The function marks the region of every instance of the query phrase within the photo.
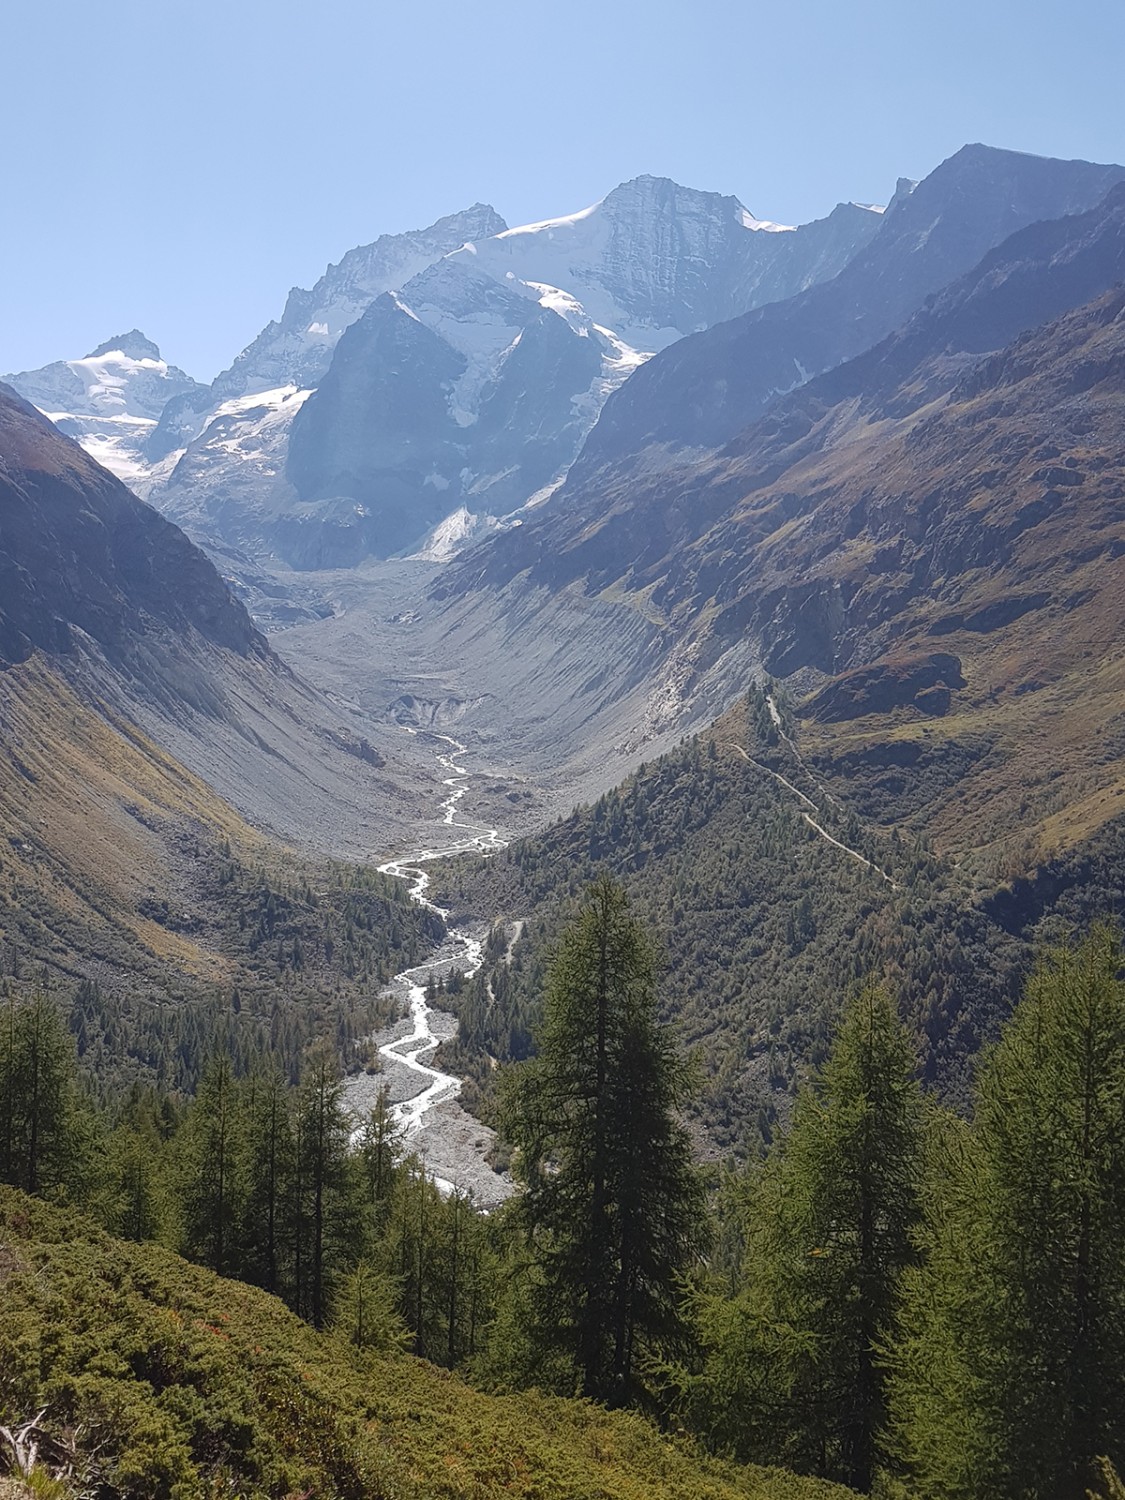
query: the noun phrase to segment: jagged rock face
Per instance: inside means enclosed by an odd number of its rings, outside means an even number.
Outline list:
[[[763,413],[778,396],[871,347],[907,319],[932,294],[972,268],[988,250],[1025,225],[1091,209],[1125,173],[1125,168],[1041,158],[969,145],[916,186],[904,182],[885,213],[879,232],[836,277],[786,301],[764,306],[686,340],[649,362],[607,405],[570,476],[569,488],[587,482],[604,466],[633,464],[641,453],[719,446]]]
[[[910,455],[918,453],[938,417],[912,429],[913,413],[956,392],[965,401],[992,385],[994,364],[978,358],[992,349],[1021,349],[1020,339],[1038,324],[1098,298],[1125,278],[1125,182],[1087,213],[1032,224],[1006,240],[881,344],[778,400],[770,411],[721,448],[661,469],[622,469],[611,487],[576,491],[570,508],[556,504],[478,550],[443,576],[437,591],[447,598],[466,585],[500,587],[530,567],[530,583],[561,590],[584,578],[591,590],[625,582],[671,612],[721,599],[729,631],[745,629],[750,607],[760,623],[790,615],[820,619],[830,635],[805,663],[827,670],[839,659],[843,621],[854,618],[853,596],[804,608],[814,596],[814,579],[851,576],[810,569],[791,541],[770,552],[770,578],[797,589],[791,608],[769,594],[757,543],[782,528],[786,537],[804,536],[810,549],[830,551],[827,538],[808,528],[809,515],[836,517],[842,543],[860,537],[878,514],[880,531],[868,540],[879,548],[864,565],[864,577],[897,571],[903,560],[883,528],[901,523],[911,489],[896,503],[891,490],[877,509],[868,497],[885,489],[885,467],[866,468],[869,441],[877,444],[888,419]],[[934,565],[952,576],[988,564],[994,539],[982,525],[964,524],[954,551],[943,552]],[[822,467],[839,465],[857,502],[844,503],[825,481],[831,511],[815,510]],[[1034,469],[1046,494],[1075,484],[1065,464],[1044,461]],[[991,490],[1005,477],[1000,470],[988,479]],[[733,516],[756,516],[735,526]]]
[[[503,514],[552,481],[580,443],[589,421],[580,404],[614,355],[612,343],[589,326],[576,327],[540,302],[467,266],[446,261],[408,286],[411,307],[391,296],[382,297],[345,336],[327,378],[293,425],[288,472],[303,502],[353,501],[353,563],[366,554],[389,555],[417,542],[457,508]],[[285,556],[296,566],[312,566],[322,547],[294,549],[291,538]]]
[[[821,223],[794,230],[758,221],[734,198],[686,189],[666,180],[642,176],[583,213],[505,232],[463,248],[407,283],[393,299],[382,299],[344,336],[328,376],[294,423],[286,472],[305,506],[353,504],[355,561],[368,550],[383,556],[416,543],[444,517],[463,507],[472,514],[502,515],[549,494],[561,481],[606,400],[655,349],[772,295],[788,296],[811,280],[835,273],[878,229],[880,212],[847,204]],[[309,526],[314,513],[306,510],[303,532],[312,545],[283,553],[291,565],[304,568],[323,553]]]
[[[106,341],[81,360],[57,361],[39,369],[3,377],[4,381],[51,419],[66,434],[77,439],[97,460],[127,482],[143,479],[147,468],[145,450],[169,401],[194,398],[207,389],[164,360],[157,345],[135,329]]]
[[[19,388],[129,484],[198,535],[300,567],[347,564],[421,542],[426,532],[464,505],[473,516],[503,515],[558,486],[607,398],[652,352],[703,326],[835,274],[877,231],[879,211],[844,204],[825,220],[794,230],[756,220],[736,199],[642,176],[582,214],[510,231],[491,207],[479,204],[411,234],[387,235],[342,257],[311,289],[293,289],[283,311],[208,389],[162,364],[154,345],[135,330],[101,347],[90,359],[15,378]],[[377,299],[406,287],[403,305],[451,351],[425,365],[417,337],[410,358],[411,397],[390,395],[403,335],[387,337]],[[290,426],[310,390],[326,387],[305,418],[291,459]],[[106,399],[86,413],[93,376],[77,367],[94,365]],[[357,329],[331,381],[326,378],[342,336]],[[151,384],[157,365],[164,384]]]
[[[348,253],[309,290],[293,289],[281,319],[271,323],[211,386],[170,401],[146,443],[145,458],[149,466],[146,489],[155,504],[180,523],[221,545],[246,546],[256,554],[354,558],[353,540],[362,518],[351,504],[324,509],[325,537],[314,538],[316,517],[303,509],[284,475],[291,419],[327,370],[341,335],[378,298],[474,237],[504,230],[504,222],[490,206],[478,204],[416,232],[386,236]]]
[[[480,204],[440,219],[426,229],[395,235],[383,235],[370,244],[349,251],[339,263],[330,267],[311,290],[296,288],[290,292],[281,319],[271,323],[214,382],[213,393],[218,402],[291,384],[305,389],[317,386],[327,369],[340,336],[380,294],[400,286],[436,260],[466,243],[501,232],[507,226],[491,206]]]
[[[556,286],[577,300],[591,320],[612,329],[631,347],[650,354],[683,336],[836,274],[877,233],[882,210],[841,203],[826,219],[795,228],[757,219],[734,197],[690,189],[663,178],[643,176],[621,185],[591,209],[570,217],[511,230],[475,248],[477,263],[493,275]]]
[[[243,657],[269,655],[267,646],[206,557],[176,528],[136,497],[10,389],[0,389],[0,666],[24,660],[36,649],[58,654],[72,652],[79,634],[91,638],[113,663],[134,668],[143,660],[162,631],[181,638],[194,633]]]

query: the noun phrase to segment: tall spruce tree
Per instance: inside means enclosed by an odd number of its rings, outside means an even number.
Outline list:
[[[776,1463],[870,1489],[887,1410],[880,1347],[892,1330],[901,1275],[916,1258],[911,1236],[920,1212],[917,1191],[923,1141],[922,1103],[912,1046],[885,991],[869,986],[847,1005],[829,1060],[818,1077],[798,1097],[791,1130],[775,1147],[750,1195],[744,1288],[732,1303],[722,1294],[702,1300],[701,1329],[709,1351],[701,1377],[688,1381],[688,1403],[694,1420],[716,1444],[744,1459]]]
[[[237,1210],[236,1154],[237,1140],[237,1090],[229,1057],[218,1053],[207,1063],[185,1127],[183,1151],[184,1236],[186,1253],[222,1275],[231,1271]]]
[[[672,1348],[683,1334],[677,1283],[699,1253],[704,1222],[701,1188],[691,1162],[688,1137],[676,1114],[688,1097],[688,1074],[657,1021],[653,949],[641,925],[630,916],[624,891],[606,876],[589,887],[581,911],[562,936],[547,976],[544,1019],[536,1057],[515,1072],[502,1104],[506,1132],[516,1147],[525,1188],[520,1207],[531,1259],[530,1301],[539,1342],[564,1354],[584,1395],[617,1403],[637,1396],[639,1358]]]
[[[898,1444],[919,1495],[971,1500],[984,1495],[1023,1500],[1080,1500],[1095,1481],[1101,1456],[1121,1467],[1125,1450],[1125,987],[1119,979],[1122,952],[1113,933],[1100,929],[1076,949],[1058,949],[1044,959],[981,1076],[973,1129],[952,1133],[930,1186],[923,1244],[927,1258],[907,1278],[903,1336],[893,1354],[893,1407]]]
[[[9,993],[0,1022],[0,1176],[11,1184],[36,1194],[52,1192],[81,1176],[76,1156],[81,1147],[76,1127],[75,1048],[56,1004],[43,990],[37,990],[28,1000],[20,1001]]]
[[[315,1044],[307,1056],[297,1094],[295,1143],[296,1163],[296,1308],[318,1328],[325,1327],[330,1310],[332,1295],[340,1276],[355,1263],[362,1233],[349,1150],[351,1125],[342,1103],[343,1091],[336,1054],[326,1042]]]

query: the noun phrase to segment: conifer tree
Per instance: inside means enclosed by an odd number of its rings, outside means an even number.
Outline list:
[[[1080,1500],[1098,1477],[1095,1461],[1104,1456],[1120,1467],[1125,1456],[1125,1039],[1125,987],[1120,980],[1121,952],[1114,934],[1099,929],[1076,949],[1059,948],[1044,959],[981,1076],[973,1129],[951,1133],[930,1187],[923,1241],[927,1259],[907,1277],[903,1336],[893,1352],[893,1408],[899,1449],[921,1496]]]
[[[915,1260],[911,1234],[920,1213],[917,1192],[922,1146],[922,1106],[911,1045],[885,991],[868,987],[847,1006],[827,1065],[798,1098],[791,1130],[774,1148],[750,1197],[744,1289],[732,1304],[718,1296],[703,1305],[702,1325],[710,1351],[702,1377],[689,1385],[689,1407],[716,1443],[746,1459],[777,1463],[869,1490],[875,1470],[886,1400],[879,1348],[893,1329],[897,1293],[903,1270]]]
[[[36,1194],[56,1189],[77,1176],[75,1154],[79,1149],[76,1119],[74,1044],[63,1023],[57,1005],[40,989],[27,1001],[19,1002],[9,993],[0,1022],[0,1171],[7,1182]]]
[[[379,1235],[385,1228],[388,1220],[396,1172],[405,1136],[403,1128],[396,1119],[389,1101],[389,1090],[385,1084],[378,1091],[376,1102],[364,1123],[359,1137],[358,1148],[370,1214],[370,1231]]]
[[[387,1352],[403,1350],[408,1347],[411,1337],[399,1312],[401,1289],[395,1278],[364,1257],[342,1282],[332,1316],[332,1328],[356,1347]]]
[[[296,1140],[298,1200],[296,1234],[300,1240],[296,1293],[298,1310],[318,1328],[325,1327],[336,1281],[345,1268],[354,1263],[359,1235],[349,1155],[350,1125],[342,1103],[343,1090],[336,1055],[326,1043],[314,1045],[306,1060],[297,1095],[297,1125]]]
[[[502,1106],[506,1132],[517,1148],[525,1189],[520,1206],[532,1264],[529,1285],[539,1340],[546,1351],[556,1347],[571,1364],[584,1395],[616,1403],[637,1395],[639,1358],[673,1347],[683,1332],[678,1307],[678,1280],[698,1254],[704,1221],[700,1185],[692,1167],[688,1138],[676,1115],[689,1093],[687,1074],[657,1022],[653,952],[643,928],[629,914],[624,891],[606,876],[592,884],[577,918],[563,933],[547,977],[544,1018],[537,1057],[517,1070]]]
[[[167,1208],[158,1140],[125,1123],[111,1132],[106,1142],[105,1159],[101,1169],[100,1216],[112,1232],[125,1239],[137,1242],[159,1238],[165,1227]]]
[[[273,1293],[281,1293],[286,1249],[292,1235],[292,1184],[294,1147],[287,1086],[276,1064],[270,1064],[251,1076],[245,1084],[238,1155],[238,1252],[241,1277]]]
[[[215,1055],[204,1069],[197,1095],[186,1122],[183,1166],[184,1178],[184,1231],[186,1252],[220,1274],[228,1274],[234,1249],[233,1230],[237,1217],[236,1176],[237,1114],[236,1088],[231,1063],[224,1054]]]

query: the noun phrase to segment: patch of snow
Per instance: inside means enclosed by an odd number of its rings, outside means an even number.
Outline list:
[[[430,532],[418,552],[413,555],[413,560],[440,563],[446,562],[465,546],[487,533],[501,529],[503,523],[495,517],[472,514],[466,506],[461,506]]]
[[[796,226],[786,225],[766,220],[758,219],[746,209],[740,208],[738,212],[738,221],[745,229],[769,233],[782,233],[793,232]]]
[[[529,510],[539,507],[551,498],[563,484],[565,476],[560,476],[531,495],[520,509]],[[510,524],[515,525],[523,524],[517,519],[513,519]]]

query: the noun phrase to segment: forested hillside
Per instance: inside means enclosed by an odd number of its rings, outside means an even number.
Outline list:
[[[449,869],[448,898],[494,922],[489,967],[447,1002],[460,1016],[459,1038],[442,1052],[449,1065],[470,1070],[486,1091],[493,1063],[527,1055],[539,1013],[544,971],[557,934],[585,882],[603,868],[620,877],[660,944],[662,1009],[686,1048],[698,1049],[707,1079],[699,1116],[714,1146],[755,1151],[808,1065],[822,1060],[845,997],[856,984],[871,978],[887,983],[918,1041],[923,1079],[943,1097],[964,1103],[976,1055],[1010,1010],[1039,940],[1085,925],[1114,909],[1114,845],[1105,837],[1058,861],[1053,878],[1012,886],[978,885],[951,860],[937,857],[911,827],[873,828],[819,784],[800,756],[791,709],[771,717],[768,694],[757,689],[709,731],[641,769],[619,789],[484,864]]]
[[[59,1500],[182,1500],[224,1489],[278,1500],[299,1492],[359,1500],[416,1496],[817,1496],[819,1481],[944,1500],[996,1495],[1051,1500],[1114,1495],[1125,1448],[1125,1220],[1121,1080],[1125,1072],[1125,999],[1119,938],[1105,927],[1044,954],[975,1082],[971,1122],[925,1099],[915,1047],[886,988],[868,983],[845,1002],[823,1065],[814,1070],[763,1160],[725,1174],[709,1196],[680,1113],[693,1081],[657,1019],[651,943],[619,884],[603,876],[588,889],[549,966],[539,1056],[509,1074],[501,1109],[524,1192],[493,1216],[479,1215],[459,1192],[443,1197],[405,1147],[384,1096],[358,1135],[344,1113],[332,1048],[311,1051],[296,1090],[269,1071],[238,1081],[220,1054],[185,1111],[171,1097],[136,1090],[111,1113],[84,1099],[60,1016],[45,996],[7,1008],[0,1037],[0,1178],[24,1188],[0,1187],[0,1467]],[[116,1240],[70,1206],[78,1203],[124,1238]],[[210,1271],[176,1259],[175,1244]]]

